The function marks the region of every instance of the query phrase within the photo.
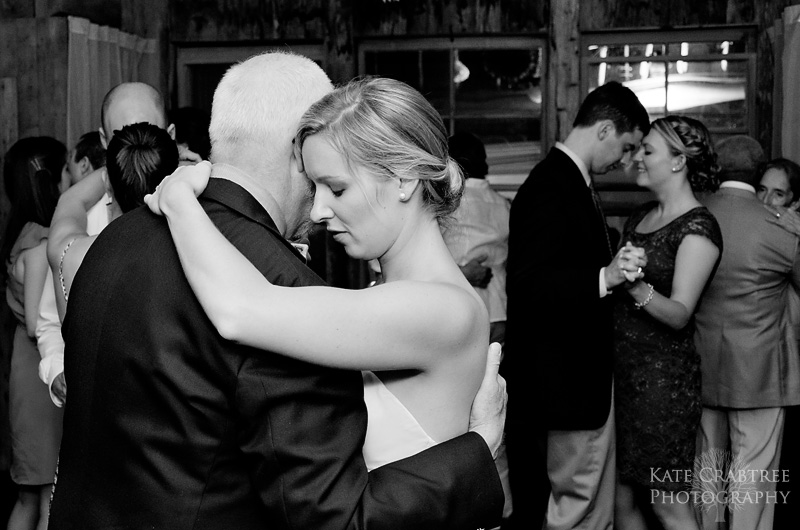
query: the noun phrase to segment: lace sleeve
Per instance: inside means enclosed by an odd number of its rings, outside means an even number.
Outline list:
[[[683,227],[681,236],[692,235],[699,235],[707,238],[716,246],[722,251],[723,245],[721,230],[716,219],[708,209],[704,208],[698,208],[696,212],[688,222]]]

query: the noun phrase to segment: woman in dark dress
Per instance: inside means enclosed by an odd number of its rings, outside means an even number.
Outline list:
[[[695,307],[718,261],[722,247],[720,228],[712,214],[696,200],[694,192],[713,191],[718,187],[716,158],[708,131],[700,122],[687,117],[669,116],[655,121],[634,159],[638,169],[637,184],[651,190],[658,200],[634,211],[626,223],[621,240],[646,249],[647,263],[643,278],[628,283],[615,308],[615,394],[618,471],[616,521],[619,529],[647,528],[637,503],[648,501],[665,529],[697,530],[692,499],[688,493],[695,456],[696,431],[701,415],[700,359],[695,350],[693,340]]]

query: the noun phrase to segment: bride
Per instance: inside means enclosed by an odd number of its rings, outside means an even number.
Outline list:
[[[314,223],[322,223],[352,258],[379,260],[384,283],[362,291],[323,287],[281,287],[270,284],[217,230],[195,199],[206,187],[212,166],[206,163],[180,169],[165,180],[146,202],[153,211],[166,216],[184,271],[205,312],[223,337],[253,347],[328,366],[363,370],[369,422],[364,454],[370,469],[415,453],[468,431],[469,411],[485,370],[489,331],[487,310],[451,257],[441,235],[440,222],[457,208],[464,181],[458,165],[448,156],[446,132],[439,114],[418,91],[394,79],[373,78],[353,81],[322,98],[307,111],[296,133],[294,163],[307,175],[314,202],[309,216]]]

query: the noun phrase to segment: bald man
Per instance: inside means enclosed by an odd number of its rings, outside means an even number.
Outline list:
[[[137,82],[121,83],[110,90],[104,98],[101,109],[101,125],[99,129],[101,141],[106,149],[115,131],[119,130],[126,125],[143,122],[147,122],[167,130],[171,137],[175,139],[175,128],[173,124],[167,124],[167,120],[163,97],[157,89],[145,83]]]
[[[101,109],[101,125],[98,129],[102,146],[106,148],[114,133],[126,125],[143,122],[150,123],[167,130],[171,137],[175,138],[174,125],[168,124],[162,95],[157,89],[145,83],[137,82],[121,83],[111,89],[104,98]],[[53,288],[45,288],[41,299],[36,331],[38,349],[42,358],[39,365],[39,375],[41,380],[49,386],[51,400],[59,407],[63,406],[66,398],[66,386],[63,363],[64,342],[61,333],[61,320],[58,310],[57,297],[64,298],[60,281],[52,281]],[[87,231],[89,235],[97,235],[110,222],[109,211],[113,202],[113,194],[107,193],[87,213]],[[48,278],[58,278],[59,259],[69,241],[50,239],[48,243],[48,256],[50,256],[51,273]],[[95,171],[105,171],[104,167]]]

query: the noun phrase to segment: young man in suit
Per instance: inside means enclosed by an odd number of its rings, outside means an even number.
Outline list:
[[[615,473],[612,383],[612,309],[607,293],[630,277],[637,277],[646,262],[643,250],[625,246],[615,255],[592,183],[592,174],[601,174],[628,162],[650,127],[647,113],[633,92],[614,81],[592,91],[581,105],[572,130],[563,143],[558,143],[532,171],[512,202],[507,273],[507,333],[503,372],[509,381],[510,403],[506,441],[513,506],[513,528],[539,528],[546,511],[545,529],[591,528],[597,530],[612,529]],[[532,428],[540,433],[537,440],[526,436]]]
[[[475,431],[368,474],[361,453],[367,421],[360,373],[320,367],[226,341],[218,335],[195,298],[183,274],[166,222],[142,207],[117,219],[95,241],[73,283],[64,325],[66,378],[70,388],[50,530],[116,528],[224,529],[465,528],[491,527],[499,522],[504,497],[491,455],[499,448],[502,426],[502,385],[495,379],[485,390],[499,398],[473,404]],[[231,67],[215,91],[211,124],[213,176],[200,201],[224,235],[273,283],[286,286],[322,284],[289,241],[305,233],[311,201],[310,186],[293,154],[293,137],[304,110],[333,87],[324,72],[311,60],[287,53],[266,53]],[[476,419],[476,407],[486,412]]]
[[[800,288],[800,257],[797,237],[768,220],[775,215],[766,209],[756,195],[763,153],[758,141],[747,136],[734,136],[721,141],[717,147],[722,182],[719,191],[702,200],[720,224],[724,243],[724,250],[718,268],[697,309],[695,343],[701,359],[703,411],[701,422],[699,455],[709,467],[721,463],[712,459],[711,449],[730,451],[733,471],[746,470],[752,474],[743,484],[753,486],[747,497],[745,488],[740,489],[741,502],[732,497],[729,504],[702,504],[703,528],[716,529],[727,511],[730,530],[772,530],[775,504],[785,500],[775,492],[776,482],[782,480],[778,472],[785,407],[800,404],[800,357],[796,335],[796,314],[788,310],[789,290]],[[728,470],[721,468],[722,476],[728,477]]]

